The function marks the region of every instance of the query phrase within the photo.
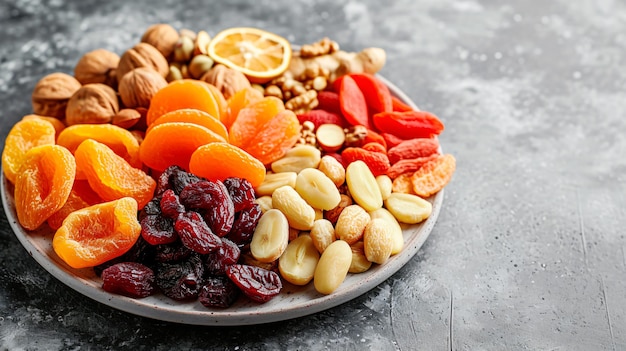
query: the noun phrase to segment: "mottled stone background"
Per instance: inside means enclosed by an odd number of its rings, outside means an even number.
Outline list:
[[[18,243],[3,213],[0,217],[0,348],[14,350],[119,350],[224,349],[479,350],[626,350],[625,157],[626,147],[626,3],[612,0],[498,1],[493,0],[315,1],[122,1],[0,0],[0,133],[3,140],[12,124],[31,111],[29,95],[38,78],[55,71],[71,72],[81,54],[100,47],[120,53],[134,44],[149,25],[158,22],[214,33],[232,26],[257,26],[280,34],[297,43],[308,43],[329,35],[349,51],[374,46],[385,48],[389,60],[381,73],[403,90],[421,107],[438,114],[447,125],[441,139],[444,151],[456,155],[458,169],[446,192],[440,218],[425,246],[402,270],[373,290],[337,308],[304,318],[253,327],[191,327],[141,318],[100,305],[66,287],[41,268]]]

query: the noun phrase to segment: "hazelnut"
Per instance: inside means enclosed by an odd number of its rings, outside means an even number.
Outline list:
[[[198,79],[201,77],[212,68],[214,64],[214,60],[209,56],[202,54],[194,56],[190,63],[189,62],[188,69],[190,74],[192,78]]]
[[[118,88],[121,99],[125,107],[129,108],[144,107],[149,107],[152,98],[156,92],[167,85],[167,81],[157,72],[152,69],[144,67],[140,67],[132,70],[125,75],[119,83],[119,87]]]
[[[152,68],[164,77],[169,73],[169,66],[165,57],[152,45],[145,43],[138,43],[132,48],[126,51],[121,57],[117,71],[117,77],[120,82],[125,74],[136,68],[143,67]]]
[[[118,55],[105,49],[98,49],[89,52],[83,55],[76,65],[74,71],[74,75],[81,84],[102,83],[110,86],[115,89],[117,85],[117,79],[116,72],[120,59]]]
[[[211,39],[210,35],[205,31],[199,31],[196,36],[194,43],[194,50],[193,54],[194,56],[201,55],[206,55],[208,52],[208,47],[210,43]]]
[[[173,60],[176,62],[185,63],[189,61],[193,55],[194,47],[194,40],[187,36],[181,36],[175,45],[173,56]]]
[[[154,24],[148,28],[141,38],[141,42],[149,44],[156,48],[165,58],[169,58],[172,54],[175,46],[179,39],[180,35],[170,24]]]
[[[77,90],[81,87],[81,83],[75,78],[68,74],[57,72],[48,75],[39,80],[34,89],[32,95],[32,100],[33,112],[38,115],[55,117],[61,119],[65,117],[66,108],[68,101]]]
[[[112,124],[125,129],[130,129],[138,123],[142,116],[140,112],[134,109],[123,109],[118,112],[112,119]]]
[[[232,69],[221,64],[217,64],[201,77],[202,80],[217,87],[222,93],[225,99],[228,99],[238,91],[251,86],[250,82],[242,72]]]
[[[66,125],[83,124],[101,124],[111,122],[112,118],[118,113],[119,105],[115,91],[110,87],[104,84],[98,83],[91,83],[83,86],[74,93],[67,103],[66,116]]]

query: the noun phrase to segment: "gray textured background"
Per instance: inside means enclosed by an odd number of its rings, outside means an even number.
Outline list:
[[[0,136],[3,140],[12,124],[30,111],[29,95],[38,78],[55,71],[71,72],[79,56],[100,47],[120,53],[134,44],[150,24],[161,22],[211,33],[233,26],[257,26],[280,34],[297,43],[308,43],[329,35],[349,51],[373,45],[386,49],[389,61],[381,73],[403,90],[421,107],[439,115],[447,126],[440,140],[445,151],[456,155],[458,170],[447,190],[438,223],[424,247],[402,270],[372,291],[337,308],[295,320],[252,327],[191,327],[141,318],[100,305],[64,286],[35,263],[15,238],[4,215],[0,214],[0,349],[19,350],[133,349],[138,350],[203,349],[245,350],[258,349],[493,350],[626,350],[625,154],[626,108],[626,4],[622,1],[603,0],[502,2],[493,0],[317,1],[131,1],[0,0]]]

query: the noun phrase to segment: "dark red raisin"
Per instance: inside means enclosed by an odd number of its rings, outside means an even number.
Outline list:
[[[160,198],[156,197],[155,197],[145,205],[139,213],[138,217],[140,221],[148,215],[157,215],[161,214],[160,202]]]
[[[253,206],[238,213],[238,215],[227,237],[241,247],[249,244],[252,239],[252,236],[262,214],[261,208],[256,202]]]
[[[102,271],[103,289],[109,292],[123,295],[135,298],[140,298],[149,296],[155,292],[155,276],[153,271],[148,267],[139,263],[131,262],[124,262],[115,264],[107,268]]]
[[[251,207],[256,204],[255,199],[255,193],[253,188],[251,184],[248,180],[242,178],[236,177],[229,177],[223,181],[233,202],[234,206],[235,212],[239,212],[243,210]]]
[[[222,243],[219,248],[213,252],[208,254],[205,259],[205,266],[207,273],[216,276],[221,275],[225,275],[225,271],[227,266],[237,263],[239,259],[241,251],[235,243],[225,238],[221,238]]]
[[[220,180],[214,182],[210,181],[202,181],[188,185],[180,194],[180,202],[188,209],[204,209],[204,217],[207,223],[214,233],[220,237],[226,236],[231,229],[234,221],[235,214],[234,205],[226,188]]]
[[[189,211],[179,216],[174,225],[174,227],[183,244],[190,249],[201,254],[206,254],[219,248],[221,244],[221,240],[208,226],[202,217],[197,212]]]
[[[185,212],[185,207],[181,203],[177,194],[171,189],[167,189],[162,195],[160,202],[160,207],[162,215],[172,219],[176,219],[181,213]]]
[[[227,266],[226,271],[227,276],[241,289],[244,294],[252,300],[258,302],[263,303],[268,301],[278,294],[282,288],[282,283],[278,274],[274,272],[259,267],[239,264]]]
[[[168,189],[172,189],[176,194],[180,194],[183,188],[189,184],[196,182],[202,179],[193,174],[186,171],[178,166],[174,165],[169,167],[161,174],[157,180],[156,195],[159,196]]]
[[[203,266],[201,259],[198,254],[192,254],[187,260],[174,263],[158,263],[156,266],[156,285],[160,288],[164,295],[175,300],[184,300],[197,298],[198,294],[203,283],[202,278],[204,273]]]
[[[155,250],[154,259],[157,262],[174,262],[183,260],[188,258],[193,252],[192,250],[183,245],[181,241],[178,240],[173,243],[153,246]]]
[[[173,222],[170,218],[165,217],[161,215],[148,215],[141,220],[141,235],[146,241],[152,245],[167,244],[177,240],[178,236],[174,229]]]
[[[211,277],[206,280],[199,293],[199,302],[206,307],[226,308],[232,305],[236,301],[240,294],[240,290],[238,288],[231,280],[224,276],[220,277]]]

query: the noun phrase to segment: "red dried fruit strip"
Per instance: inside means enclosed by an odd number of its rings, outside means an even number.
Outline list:
[[[449,154],[441,155],[435,159],[430,161],[425,164],[411,176],[411,180],[414,192],[419,196],[424,197],[428,197],[436,193],[445,187],[451,179],[456,167],[456,161],[453,155]]]
[[[438,135],[444,130],[444,126],[437,116],[431,113],[424,111],[408,111],[404,112],[386,112],[378,113],[373,116],[373,123],[378,130],[384,133],[391,133],[403,139],[423,138],[427,138],[433,135]]]
[[[381,133],[380,135],[382,136],[386,143],[388,149],[389,149],[398,145],[404,141],[404,139],[400,138],[393,134],[389,133]]]
[[[315,131],[321,124],[335,124],[344,127],[346,127],[348,124],[342,115],[336,113],[321,109],[315,109],[296,115],[301,125],[302,124],[307,121],[309,121],[313,123],[315,127]]]
[[[416,138],[414,139],[406,140],[388,150],[388,155],[390,162],[392,165],[401,160],[406,159],[411,159],[429,156],[438,152],[439,144],[438,140],[435,138]]]
[[[324,90],[319,92],[317,96],[318,104],[317,109],[324,110],[330,112],[335,113],[340,115],[342,113],[340,105],[339,97],[338,93]]]
[[[387,151],[384,147],[384,146],[376,142],[371,142],[362,146],[361,148],[368,151],[380,153],[385,154],[387,153]]]
[[[411,176],[412,176],[414,172],[408,172],[400,175],[393,179],[392,186],[392,192],[402,193],[409,194],[415,194],[411,180]]]
[[[372,113],[385,112],[389,112],[393,111],[392,97],[388,87],[374,75],[366,73],[353,73],[348,76],[354,80],[362,92],[369,108],[371,109]]]
[[[387,174],[392,180],[403,174],[408,173],[413,173],[422,167],[426,163],[439,157],[439,154],[433,154],[429,156],[415,158],[411,159],[403,159],[396,162],[392,164],[390,168],[388,169]]]
[[[392,111],[403,112],[415,110],[413,108],[398,98],[394,96],[392,96]]]
[[[382,135],[372,130],[368,130],[367,133],[366,137],[363,139],[362,143],[365,144],[373,142],[377,143],[381,145],[387,150],[387,144],[385,140]]]
[[[386,174],[390,164],[387,156],[385,153],[369,151],[359,147],[347,147],[341,154],[344,166],[347,167],[351,163],[357,160],[364,161],[375,176]],[[379,144],[373,143],[375,145]]]
[[[369,129],[373,129],[369,119],[367,104],[363,94],[354,80],[348,76],[343,76],[339,85],[339,93],[340,105],[343,116],[344,116],[350,125],[362,125]]]

